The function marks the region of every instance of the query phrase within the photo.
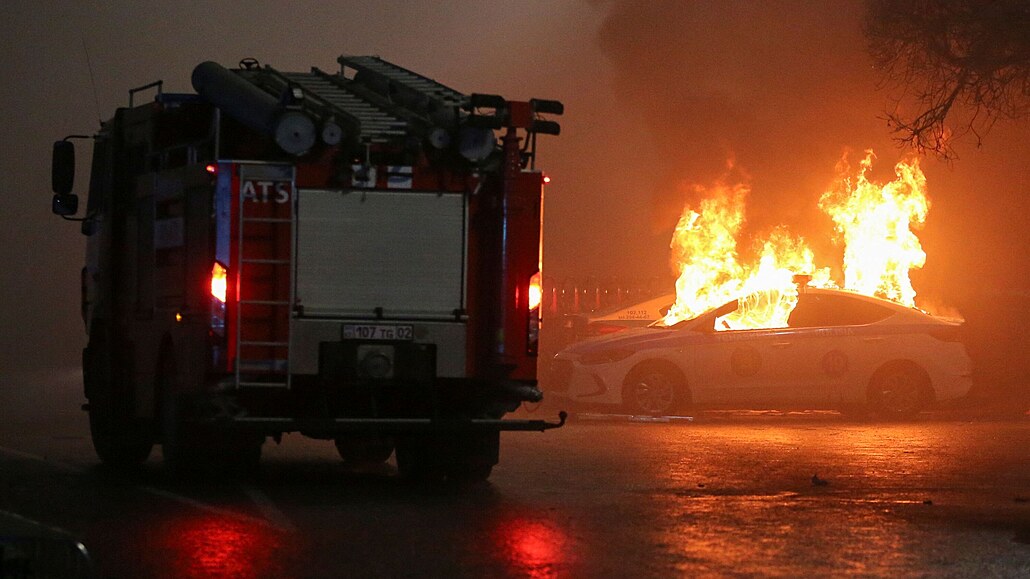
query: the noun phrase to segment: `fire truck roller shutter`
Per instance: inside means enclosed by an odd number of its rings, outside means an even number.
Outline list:
[[[192,85],[199,95],[241,123],[256,131],[274,137],[278,145],[286,152],[298,156],[307,152],[315,143],[317,134],[316,125],[308,115],[296,110],[284,111],[276,97],[261,90],[240,76],[212,61],[205,61],[194,68],[191,78]]]

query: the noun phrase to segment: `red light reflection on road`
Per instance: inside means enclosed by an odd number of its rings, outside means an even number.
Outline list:
[[[511,571],[532,578],[555,577],[567,570],[570,550],[569,540],[564,531],[548,521],[517,518],[504,521],[496,528],[495,539],[511,567]]]
[[[173,553],[171,575],[179,577],[234,578],[277,576],[275,566],[281,541],[279,532],[263,524],[210,515],[205,515],[176,521],[168,526],[163,538],[164,547]]]

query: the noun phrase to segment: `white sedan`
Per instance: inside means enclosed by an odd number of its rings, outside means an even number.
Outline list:
[[[571,345],[554,356],[555,382],[549,391],[575,402],[617,406],[632,414],[661,415],[685,411],[693,407],[772,408],[796,407],[837,409],[850,412],[870,410],[884,417],[909,417],[932,404],[965,396],[971,388],[972,364],[960,339],[961,321],[935,317],[900,304],[847,291],[811,288],[802,290],[784,328],[716,331],[716,322],[739,307],[737,300],[670,327],[659,325],[620,332]]]

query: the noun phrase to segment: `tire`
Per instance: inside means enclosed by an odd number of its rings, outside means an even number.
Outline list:
[[[408,436],[397,440],[397,459],[398,471],[401,477],[413,481],[437,481],[446,479],[451,482],[465,484],[485,481],[492,473],[493,466],[497,463],[499,444],[499,431],[489,433],[445,434],[418,436]]]
[[[394,452],[394,443],[392,438],[376,436],[348,436],[335,439],[334,443],[339,454],[345,463],[355,465],[373,465],[385,463]]]
[[[439,460],[438,453],[434,452],[436,445],[422,437],[409,436],[397,440],[396,455],[398,473],[401,478],[413,482],[422,482],[442,480],[446,474]]]
[[[89,421],[91,438],[95,451],[102,462],[106,465],[121,468],[134,467],[146,461],[153,449],[153,442],[143,428],[128,421],[113,416],[108,402],[101,402],[99,397],[94,397],[89,406]]]
[[[484,482],[489,478],[492,473],[493,464],[483,457],[467,457],[466,459],[459,462],[448,465],[446,471],[448,480],[458,483],[477,483]]]
[[[159,403],[158,415],[160,416],[162,453],[166,472],[171,476],[189,478],[200,475],[231,478],[239,476],[248,477],[258,472],[265,435],[228,430],[210,425],[189,422],[189,418],[196,416],[195,400],[179,392],[176,386],[177,365],[170,348],[166,347],[161,355],[156,377]]]
[[[185,412],[184,401],[177,391],[175,380],[177,369],[176,362],[170,349],[166,348],[161,354],[156,376],[159,405],[158,413],[160,418],[162,452],[165,469],[174,476],[181,475],[194,469],[198,465],[200,445],[194,440],[195,436],[183,427]]]
[[[657,416],[667,415],[685,405],[687,393],[683,378],[677,371],[662,365],[651,365],[638,368],[631,372],[624,385],[622,393],[623,405],[629,414]]]
[[[99,322],[94,325],[88,346],[83,352],[83,375],[85,391],[89,399],[88,412],[91,439],[97,455],[105,465],[123,468],[136,466],[147,460],[153,448],[152,435],[145,422],[134,418],[131,399],[126,396],[125,388],[116,383],[113,370],[113,355],[109,347],[106,332]]]
[[[931,396],[929,380],[926,374],[919,367],[909,363],[887,365],[877,372],[871,383],[868,397],[870,407],[878,416],[888,419],[907,419],[915,416],[927,405]]]

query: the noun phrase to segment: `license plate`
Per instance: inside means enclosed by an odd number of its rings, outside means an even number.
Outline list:
[[[389,325],[367,324],[345,324],[343,327],[343,339],[348,340],[391,340],[408,341],[413,340],[413,325]]]

